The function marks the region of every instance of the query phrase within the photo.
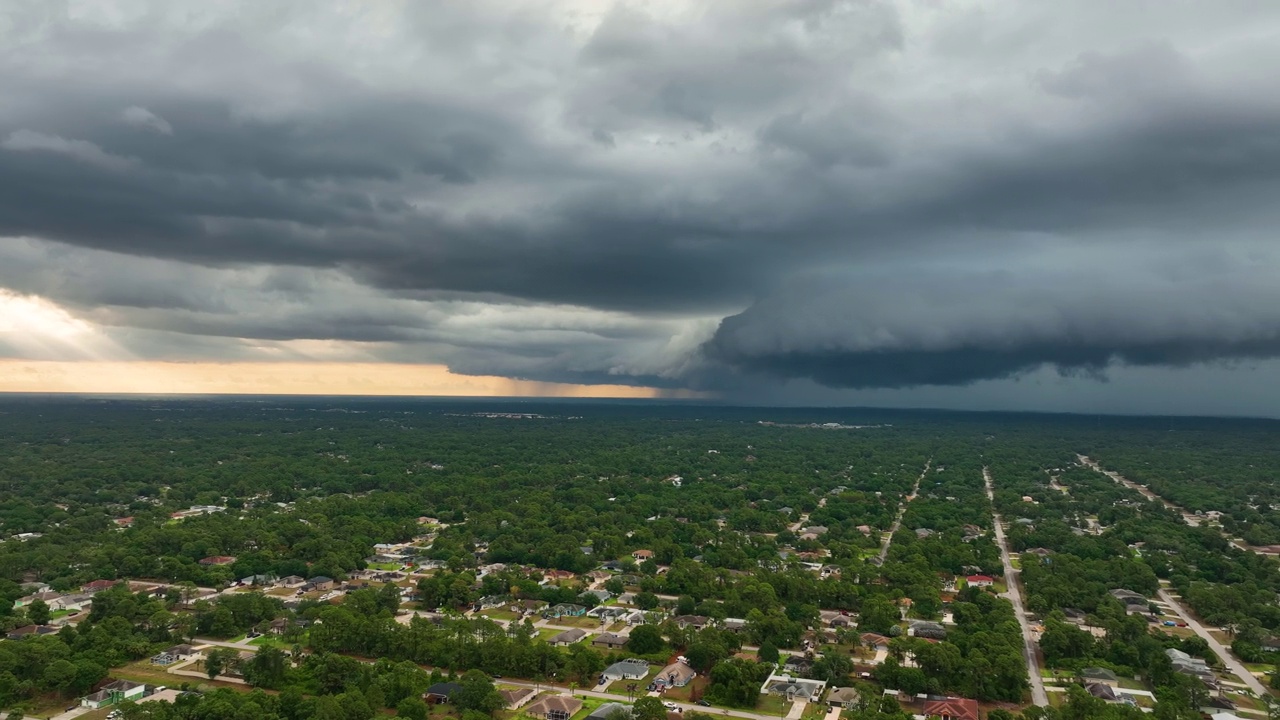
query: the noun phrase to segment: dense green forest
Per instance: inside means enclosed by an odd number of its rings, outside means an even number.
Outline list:
[[[965,575],[1005,577],[993,530],[993,511],[1004,516],[1010,548],[1019,559],[1025,605],[1043,630],[1038,642],[1044,666],[1068,674],[1102,666],[1155,691],[1156,709],[1167,717],[1192,717],[1205,699],[1203,687],[1170,669],[1167,649],[1222,664],[1199,638],[1130,612],[1110,592],[1121,588],[1151,598],[1163,586],[1178,594],[1204,621],[1230,630],[1232,652],[1247,662],[1272,665],[1272,635],[1280,633],[1280,565],[1228,542],[1274,543],[1275,422],[1199,419],[1161,420],[860,410],[764,409],[645,403],[284,399],[142,400],[14,397],[0,405],[0,620],[6,631],[49,622],[58,631],[0,642],[0,706],[85,695],[117,669],[192,637],[227,640],[284,622],[281,646],[264,646],[251,659],[211,656],[244,676],[246,692],[214,691],[125,709],[135,717],[355,718],[393,711],[415,717],[424,688],[450,677],[469,685],[469,700],[450,711],[476,718],[497,712],[491,675],[590,687],[608,663],[636,655],[659,667],[679,653],[704,679],[695,693],[725,709],[757,707],[760,683],[787,657],[808,656],[801,673],[878,698],[881,688],[1025,705],[1029,684],[1015,608],[996,592],[965,586]],[[484,597],[548,605],[601,602],[581,592],[601,569],[610,604],[659,612],[633,632],[628,650],[551,645],[532,617],[508,623],[474,611]],[[219,591],[248,576],[353,579],[382,565],[379,548],[390,544],[410,553],[395,584],[347,587],[340,597]],[[19,607],[35,583],[68,595],[95,580],[145,580],[160,590],[122,585],[94,594],[90,611],[71,625],[40,600]],[[1219,511],[1222,520],[1192,527],[1177,513],[1077,462],[1084,454],[1190,511]],[[1077,718],[1124,714],[1071,686],[1054,709],[1029,709],[1029,720],[1070,712]],[[886,658],[871,667],[860,633],[892,637]],[[945,638],[910,637],[914,623],[946,620]],[[869,718],[903,712],[869,700],[847,714]],[[994,505],[984,490],[983,467],[994,475]],[[690,616],[708,618],[704,628],[677,621]],[[850,627],[827,624],[842,612]],[[547,582],[551,570],[571,580]]]

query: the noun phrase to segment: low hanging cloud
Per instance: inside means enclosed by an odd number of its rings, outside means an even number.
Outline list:
[[[957,385],[1013,377],[1050,365],[1063,374],[1082,373],[1103,377],[1109,365],[1181,367],[1200,363],[1280,357],[1280,286],[1269,266],[1254,265],[1211,272],[1161,274],[1139,271],[1123,274],[1111,270],[1050,273],[1034,270],[992,273],[921,273],[895,278],[825,279],[791,286],[724,320],[703,349],[709,357],[744,371],[786,378],[807,378],[829,386],[848,388],[899,388],[923,385]]]
[[[712,389],[746,400],[783,397],[792,385],[869,388],[976,384],[1046,366],[1083,377],[1102,377],[1109,366],[1182,366],[1274,355],[1274,228],[1280,226],[1280,44],[1280,10],[1241,0],[1129,10],[1106,0],[988,4],[795,0],[480,0],[442,5],[337,3],[280,8],[168,0],[104,0],[70,11],[56,3],[18,3],[0,19],[0,289],[46,300],[111,339],[103,351],[148,360],[305,358],[447,364],[456,372],[536,380]],[[1229,261],[1160,263],[1210,253]]]

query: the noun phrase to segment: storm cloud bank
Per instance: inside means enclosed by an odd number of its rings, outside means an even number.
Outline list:
[[[1095,383],[1111,367],[1191,367],[1276,357],[1280,299],[1280,75],[1280,8],[1242,0],[1200,4],[859,2],[852,0],[542,0],[453,3],[199,3],[141,0],[54,3],[30,0],[0,6],[0,299],[30,315],[0,340],[0,356],[47,358],[445,363],[456,372],[562,382],[688,388],[775,399],[806,379],[838,389],[965,385],[1056,368],[1081,383]],[[61,323],[72,335],[40,330]]]
[[[1280,357],[1280,285],[1270,267],[1249,267],[1171,277],[1137,271],[1122,275],[1109,268],[1090,273],[1048,274],[1042,272],[923,275],[893,279],[824,279],[789,288],[722,322],[705,349],[709,356],[737,368],[789,378],[806,378],[838,388],[897,388],[921,385],[952,385],[1012,377],[1048,365],[1065,374],[1080,373],[1102,378],[1110,365],[1181,367],[1197,363]]]

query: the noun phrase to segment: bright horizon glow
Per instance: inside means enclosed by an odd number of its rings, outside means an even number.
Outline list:
[[[305,395],[617,398],[697,398],[699,393],[620,385],[583,385],[529,381],[490,376],[471,376],[452,373],[445,366],[383,363],[303,362],[175,362],[153,361],[41,361],[9,359],[0,361],[0,392],[124,394]]]

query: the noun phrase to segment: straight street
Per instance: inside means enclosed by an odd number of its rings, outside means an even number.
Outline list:
[[[1223,662],[1229,670],[1243,682],[1259,697],[1265,697],[1268,691],[1254,675],[1191,614],[1169,591],[1162,587],[1158,590],[1158,596],[1200,637],[1205,640],[1208,645]]]
[[[1007,588],[1006,596],[1012,604],[1023,635],[1023,652],[1028,672],[1033,704],[1042,707],[1047,707],[1049,703],[1038,664],[1037,650],[1031,635],[1031,631],[1022,602],[1017,571],[1012,564],[1000,515],[996,513],[993,505],[994,534],[1001,556]],[[986,490],[989,500],[994,501],[992,479],[988,469],[984,466],[983,473]]]
[[[878,557],[881,564],[886,560],[893,537],[900,527],[903,518],[908,505],[916,497],[921,482],[931,468],[931,457],[927,462],[921,474],[917,479],[912,489],[910,494],[906,496],[899,509],[894,521],[884,539],[882,547]]]

